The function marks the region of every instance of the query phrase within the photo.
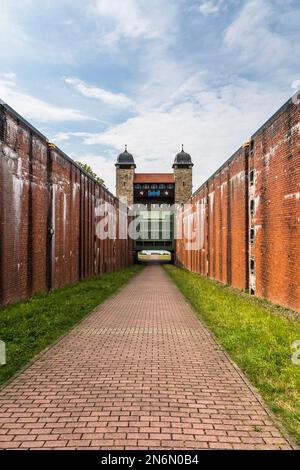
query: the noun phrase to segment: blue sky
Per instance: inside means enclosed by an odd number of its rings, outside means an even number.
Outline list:
[[[114,161],[126,142],[135,158],[139,171],[170,171],[174,157],[183,142],[194,161],[194,190],[226,159],[272,114],[296,91],[293,87],[300,84],[300,27],[300,0],[137,0],[0,0],[0,97],[14,108],[73,158],[89,163],[98,174],[104,178],[109,188],[114,192],[115,174]]]

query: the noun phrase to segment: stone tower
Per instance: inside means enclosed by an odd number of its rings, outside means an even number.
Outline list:
[[[184,151],[183,146],[182,147],[182,151],[176,155],[173,166],[174,173],[175,187],[175,204],[182,203],[186,202],[192,195],[192,169],[193,165],[192,160],[190,155]]]
[[[119,155],[116,164],[116,195],[121,201],[126,202],[128,206],[133,206],[133,197],[134,179],[135,169],[136,167],[133,156],[127,150],[127,144],[125,147],[125,151]]]

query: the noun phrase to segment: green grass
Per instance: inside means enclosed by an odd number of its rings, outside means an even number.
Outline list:
[[[291,360],[291,343],[296,340],[300,340],[300,322],[296,319],[289,317],[277,307],[263,300],[254,298],[222,284],[171,265],[166,265],[165,269],[187,299],[198,313],[200,317],[208,326],[225,349],[245,373],[278,418],[300,445],[300,365],[293,364]]]
[[[0,309],[0,339],[6,343],[6,365],[0,367],[0,384],[4,382],[11,377],[31,359],[37,354],[65,333],[93,309],[116,291],[142,268],[136,265],[113,273],[110,273],[61,288],[49,293],[40,294],[28,300]]]

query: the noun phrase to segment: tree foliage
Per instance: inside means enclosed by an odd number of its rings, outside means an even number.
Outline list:
[[[81,161],[76,161],[76,162],[82,169],[84,171],[91,176],[100,184],[104,186],[105,186],[104,180],[96,174],[88,164],[80,162]]]

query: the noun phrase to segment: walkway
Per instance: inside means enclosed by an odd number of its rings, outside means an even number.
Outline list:
[[[145,449],[214,449],[291,448],[273,423],[271,418],[239,370],[232,364],[200,321],[161,267],[153,265],[147,267],[123,289],[103,304],[62,339],[43,354],[29,367],[0,392],[0,448],[32,448]]]

